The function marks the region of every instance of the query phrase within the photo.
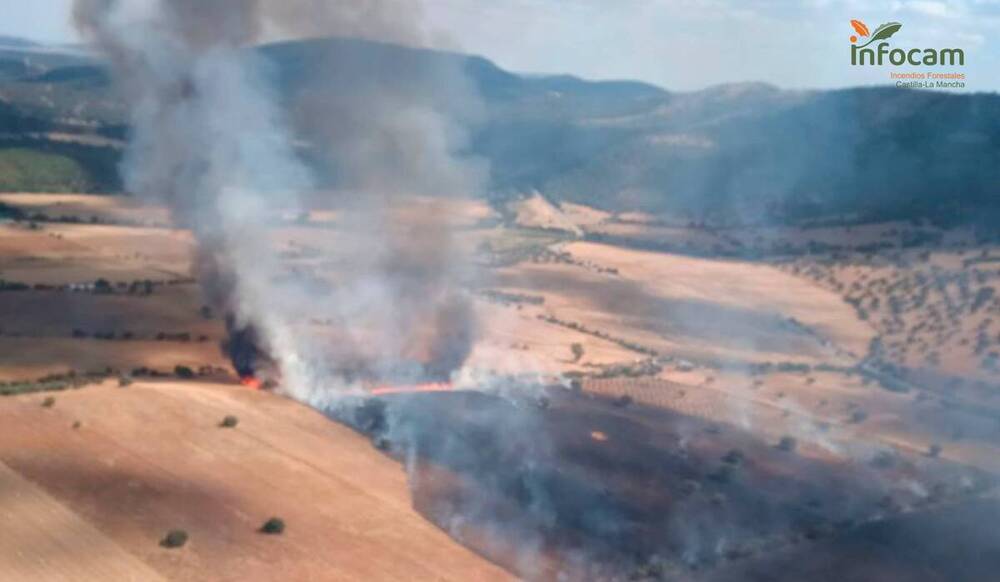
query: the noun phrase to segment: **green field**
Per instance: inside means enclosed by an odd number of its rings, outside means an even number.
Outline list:
[[[109,148],[100,148],[42,142],[38,145],[18,143],[7,145],[0,144],[0,191],[15,192],[50,192],[54,193],[114,191],[119,189],[116,173],[117,153]]]

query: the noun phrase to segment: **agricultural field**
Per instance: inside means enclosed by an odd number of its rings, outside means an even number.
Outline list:
[[[17,194],[1,198],[16,217],[0,222],[0,358],[1,474],[25,501],[11,512],[39,513],[66,524],[65,536],[47,533],[47,522],[24,523],[24,535],[0,538],[7,556],[37,538],[36,551],[82,543],[105,556],[83,565],[80,576],[143,579],[272,579],[278,574],[399,580],[419,568],[440,579],[554,578],[562,574],[595,575],[593,563],[573,562],[578,552],[636,569],[689,575],[692,562],[712,573],[747,572],[802,555],[844,554],[838,543],[924,520],[949,520],[945,507],[990,503],[1000,444],[993,356],[996,346],[995,248],[955,234],[917,248],[777,254],[753,258],[659,250],[621,240],[593,240],[587,233],[617,218],[577,205],[563,210],[532,201],[527,211],[497,212],[478,202],[443,209],[459,227],[455,238],[475,261],[465,291],[473,298],[478,332],[467,360],[453,380],[466,397],[389,398],[384,405],[397,419],[435,417],[441,433],[431,438],[422,422],[404,436],[378,433],[381,423],[334,408],[324,411],[347,427],[278,394],[242,387],[225,351],[225,317],[209,308],[191,268],[194,254],[190,233],[167,226],[167,213],[122,196]],[[351,209],[319,208],[274,226],[270,238],[286,271],[337,284],[351,252]],[[726,557],[693,549],[684,566],[657,558],[633,532],[648,531],[683,546],[671,523],[651,520],[649,506],[679,517],[697,506],[739,533]],[[550,478],[568,497],[548,518],[521,506],[504,476],[481,472],[480,455],[513,455],[526,446],[544,467],[566,466]],[[632,534],[614,537],[566,519],[585,510],[575,502],[611,512]],[[514,432],[535,436],[532,445],[498,434],[458,466],[450,455],[489,434],[526,423]],[[639,511],[629,500],[643,479],[665,491]],[[273,513],[288,521],[288,534],[273,539],[254,530]],[[555,520],[529,552],[504,540],[537,534],[537,519]],[[831,479],[852,490],[856,504],[824,503]],[[504,517],[500,524],[458,520],[479,504]],[[157,544],[174,527],[190,535],[181,554]],[[784,494],[795,496],[798,519],[779,519]],[[53,579],[65,577],[71,557],[49,562]],[[674,234],[697,246],[702,230],[679,228]],[[631,216],[633,233],[662,227]],[[561,211],[558,221],[527,225],[545,212]],[[416,465],[406,465],[407,446],[425,451]],[[664,474],[650,460],[664,456],[677,466]],[[240,419],[233,431],[218,427],[227,414]],[[782,495],[777,473],[797,483]],[[721,534],[706,524],[699,545]],[[595,501],[587,483],[601,482],[604,493]],[[36,572],[22,558],[9,571]],[[511,415],[510,403],[539,413]],[[636,564],[630,543],[646,557]],[[828,226],[816,238],[832,240]]]

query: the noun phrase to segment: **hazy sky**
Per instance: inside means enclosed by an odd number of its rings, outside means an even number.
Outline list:
[[[695,89],[714,84],[738,81],[766,81],[784,87],[837,87],[890,82],[889,71],[926,70],[919,67],[851,67],[850,62],[850,18],[863,20],[872,31],[882,22],[897,21],[904,25],[893,39],[893,46],[904,48],[962,48],[966,54],[967,85],[970,90],[1000,90],[1000,0],[459,0],[426,0],[425,25],[442,43],[485,56],[506,68],[523,72],[566,72],[590,78],[628,78],[646,80],[671,89]],[[18,35],[50,41],[75,41],[68,17],[71,0],[1,0],[0,34]]]

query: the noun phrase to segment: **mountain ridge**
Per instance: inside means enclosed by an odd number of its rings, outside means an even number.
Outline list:
[[[253,48],[289,110],[304,92],[344,97],[346,86],[359,98],[385,91],[420,102],[470,128],[468,143],[460,155],[486,159],[493,171],[486,195],[502,202],[537,190],[553,200],[581,203],[612,211],[638,210],[708,222],[776,222],[850,216],[872,219],[930,219],[955,222],[1000,214],[1000,203],[991,184],[1000,184],[1000,95],[979,93],[964,94],[871,87],[830,90],[787,90],[763,83],[731,83],[680,93],[635,80],[592,81],[569,75],[518,75],[483,57],[355,39],[327,38],[272,43]],[[125,135],[127,115],[103,63],[79,54],[38,54],[0,47],[0,93],[9,127],[57,124],[64,130],[100,131],[107,135]],[[307,153],[327,186],[337,187],[337,172]],[[295,131],[309,133],[310,122],[299,120]]]

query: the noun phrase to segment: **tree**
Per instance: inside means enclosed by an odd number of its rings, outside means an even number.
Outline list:
[[[573,343],[571,346],[571,351],[574,357],[574,362],[579,362],[584,354],[584,347],[579,343]]]
[[[179,548],[185,545],[188,539],[188,535],[186,531],[179,529],[175,529],[169,531],[160,543],[161,546],[167,548]]]
[[[782,451],[788,452],[792,452],[796,449],[797,445],[797,441],[794,437],[788,436],[783,436],[778,443],[777,448]]]
[[[745,456],[743,452],[737,449],[732,449],[723,456],[723,462],[724,462],[730,465],[739,465],[743,463]]]
[[[276,517],[272,517],[263,524],[260,529],[261,533],[272,535],[277,535],[283,533],[285,526],[284,521],[280,518]]]

